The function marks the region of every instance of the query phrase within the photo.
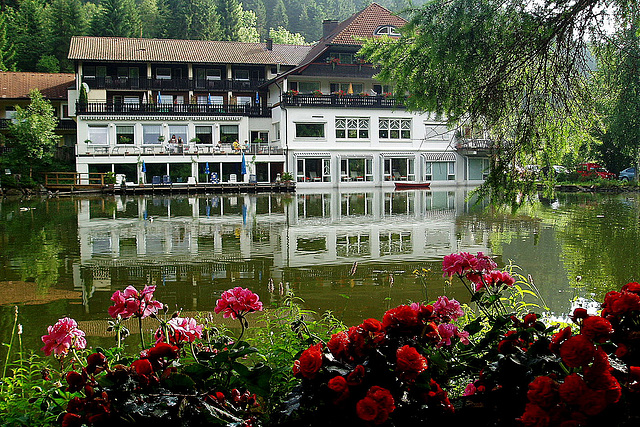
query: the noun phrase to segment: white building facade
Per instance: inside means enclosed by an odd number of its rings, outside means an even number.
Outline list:
[[[393,92],[393,86],[383,86],[373,78],[377,70],[356,57],[363,36],[397,36],[397,29],[406,22],[375,3],[341,23],[325,20],[323,38],[313,46],[277,45],[270,43],[251,43],[86,37],[73,37],[69,57],[76,62],[76,88],[69,96],[77,121],[76,168],[79,173],[112,172],[133,183],[166,182],[241,181],[272,182],[290,175],[299,187],[333,187],[392,186],[395,181],[444,185],[478,184],[485,179],[489,167],[487,142],[459,138],[441,121],[430,115],[408,112]],[[82,86],[88,97],[80,99]]]

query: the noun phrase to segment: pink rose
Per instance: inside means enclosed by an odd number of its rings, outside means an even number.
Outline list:
[[[224,318],[230,318],[235,319],[238,317],[250,312],[261,311],[263,308],[263,304],[259,300],[259,296],[248,289],[239,287],[235,287],[224,292],[221,297],[217,302],[214,310],[216,314],[222,312]]]
[[[48,357],[52,352],[57,356],[63,356],[67,354],[70,349],[84,349],[86,345],[85,333],[81,330],[77,328],[77,322],[72,318],[64,317],[53,325],[48,327],[48,335],[45,335],[41,338],[45,345],[42,350]]]

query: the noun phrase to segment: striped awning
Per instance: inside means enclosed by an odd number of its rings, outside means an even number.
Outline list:
[[[456,154],[452,152],[442,152],[438,153],[424,153],[422,154],[426,161],[436,161],[446,162],[455,161],[456,159]]]

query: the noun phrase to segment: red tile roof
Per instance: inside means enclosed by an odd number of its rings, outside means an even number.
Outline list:
[[[398,28],[408,24],[406,20],[395,15],[392,12],[376,3],[372,3],[361,11],[356,13],[344,21],[340,22],[332,32],[313,46],[313,48],[301,62],[299,67],[290,71],[292,73],[298,72],[300,68],[314,61],[319,57],[323,55],[330,45],[346,45],[361,46],[362,42],[358,40],[364,38],[379,37],[374,35],[375,30],[381,26],[386,25],[391,25]]]
[[[372,3],[367,7],[339,24],[336,28],[326,39],[325,43],[330,44],[344,44],[363,45],[358,39],[374,37],[374,33],[377,28],[384,25],[390,25],[398,28],[404,26],[407,22],[406,20],[393,14],[392,12],[376,3]]]
[[[29,99],[29,92],[33,89],[38,89],[46,99],[67,99],[67,89],[75,85],[75,75],[70,73],[43,73],[21,72],[0,72],[0,98],[7,99]]]
[[[249,43],[222,41],[185,40],[163,39],[145,39],[106,37],[72,37],[68,58],[74,60],[149,62],[181,62],[206,63],[284,65],[297,65],[309,52],[312,46],[273,44],[273,50],[268,50],[265,43]]]

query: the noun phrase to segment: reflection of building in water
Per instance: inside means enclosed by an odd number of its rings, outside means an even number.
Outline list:
[[[337,192],[284,195],[201,196],[178,198],[143,197],[139,198],[120,196],[108,204],[103,200],[78,200],[78,226],[81,265],[76,268],[75,287],[85,292],[85,302],[94,291],[112,291],[130,284],[160,284],[181,282],[185,285],[194,284],[192,305],[197,306],[197,298],[216,299],[200,288],[217,281],[230,285],[239,280],[243,286],[265,284],[270,277],[276,282],[286,279],[286,270],[300,268],[317,270],[354,263],[389,263],[435,261],[454,251],[487,251],[488,234],[484,233],[466,233],[456,225],[456,217],[467,211],[466,193],[460,189],[456,191],[358,192]],[[177,300],[187,295],[176,295]]]

